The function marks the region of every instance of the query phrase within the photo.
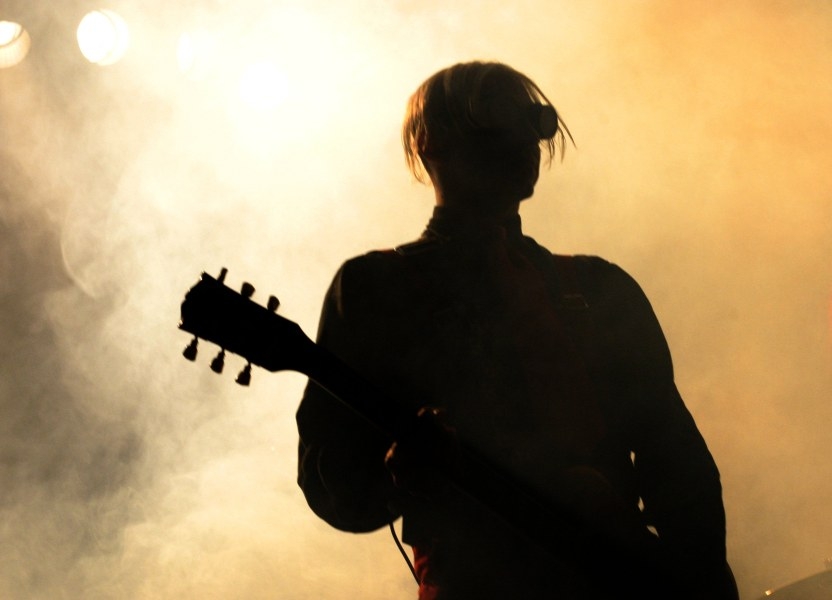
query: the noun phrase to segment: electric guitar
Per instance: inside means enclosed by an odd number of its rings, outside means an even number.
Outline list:
[[[240,356],[249,361],[236,380],[242,385],[250,385],[252,365],[272,372],[291,370],[304,374],[393,441],[408,433],[414,425],[415,415],[403,409],[326,350],[313,342],[297,324],[277,314],[279,300],[271,295],[265,307],[251,301],[254,287],[245,283],[239,293],[225,285],[226,268],[217,279],[203,272],[200,279],[187,293],[181,306],[180,329],[195,336],[182,354],[190,360],[196,360],[199,339],[213,343],[221,349],[210,365],[215,372],[222,372],[226,351]],[[680,597],[666,590],[658,541],[652,534],[624,540],[601,530],[564,507],[553,506],[486,461],[472,448],[461,445],[458,467],[449,475],[451,484],[459,491],[475,499],[557,558],[578,565],[616,597],[663,598]]]

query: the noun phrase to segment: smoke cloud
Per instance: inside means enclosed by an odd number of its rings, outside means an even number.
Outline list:
[[[8,13],[30,27],[34,46],[26,62],[0,73],[0,537],[0,597],[14,599],[226,599],[415,598],[415,586],[387,531],[357,537],[331,530],[309,512],[295,483],[294,413],[305,380],[298,374],[255,371],[250,389],[232,382],[243,361],[230,357],[223,377],[210,372],[207,343],[195,365],[180,357],[189,337],[177,329],[179,302],[201,272],[229,268],[229,285],[251,281],[261,302],[272,292],[283,300],[281,311],[313,335],[323,294],[335,269],[348,256],[414,239],[431,212],[432,192],[410,180],[399,146],[398,128],[408,94],[437,69],[465,59],[501,60],[531,75],[554,102],[577,139],[562,163],[554,163],[521,213],[527,231],[556,252],[599,254],[632,272],[650,297],[671,345],[679,386],[721,468],[729,522],[729,555],[744,598],[821,571],[832,539],[829,510],[832,403],[832,174],[828,141],[832,135],[832,5],[808,0],[712,2],[641,0],[626,3],[525,0],[505,2],[260,2],[113,3],[132,29],[132,46],[122,63],[97,68],[76,55],[73,36],[83,5],[9,2]],[[272,111],[246,107],[236,92],[240,75],[255,60],[271,60],[286,77],[285,99]],[[177,39],[184,29],[216,35],[210,58],[189,78],[176,69]]]

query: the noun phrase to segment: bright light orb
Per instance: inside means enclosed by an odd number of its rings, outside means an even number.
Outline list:
[[[129,45],[129,31],[125,22],[119,15],[109,10],[97,10],[89,13],[82,19],[77,30],[77,38],[80,50],[83,55],[89,62],[103,66],[111,65],[119,61],[125,54]]]
[[[251,65],[244,71],[240,80],[239,94],[243,103],[250,108],[261,110],[269,110],[277,107],[288,97],[288,80],[284,73],[272,63],[266,61],[262,61]]]
[[[31,45],[31,39],[29,34],[23,26],[17,23],[6,21],[0,21],[0,69],[12,67],[20,63],[27,55]]]

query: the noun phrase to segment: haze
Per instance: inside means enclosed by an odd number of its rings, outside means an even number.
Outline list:
[[[504,61],[535,78],[563,115],[578,144],[548,170],[522,213],[527,232],[556,252],[599,254],[633,273],[652,301],[672,348],[679,387],[721,467],[729,526],[728,551],[744,599],[820,571],[831,555],[832,355],[832,4],[820,1],[562,0],[267,2],[259,0],[113,3],[131,29],[131,45],[123,61],[108,67],[91,66],[78,54],[73,31],[89,6],[80,1],[4,0],[0,18],[25,22],[32,35],[32,50],[23,64],[0,71],[0,537],[0,597],[14,599],[260,599],[415,598],[416,588],[387,531],[357,537],[331,530],[310,513],[295,483],[295,411],[305,378],[255,369],[250,389],[232,381],[243,360],[230,357],[223,377],[210,372],[207,344],[195,365],[180,357],[189,337],[176,328],[181,297],[202,272],[229,268],[228,285],[255,284],[257,302],[277,294],[284,314],[314,335],[321,300],[334,270],[349,256],[417,238],[432,209],[432,190],[413,181],[404,166],[398,130],[407,97],[433,71],[459,61],[480,59]],[[273,107],[246,107],[236,91],[247,64],[270,60],[285,82]],[[186,29],[218,35],[211,60],[187,78],[176,67],[176,41]]]

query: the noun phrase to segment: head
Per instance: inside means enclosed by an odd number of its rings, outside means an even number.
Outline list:
[[[483,190],[504,189],[518,201],[531,195],[538,176],[542,150],[546,154],[547,162],[564,150],[565,138],[571,135],[542,91],[530,78],[506,65],[493,62],[472,62],[458,64],[439,71],[424,82],[410,98],[403,127],[402,138],[408,167],[418,180],[425,182],[425,174],[437,186],[482,182]]]

